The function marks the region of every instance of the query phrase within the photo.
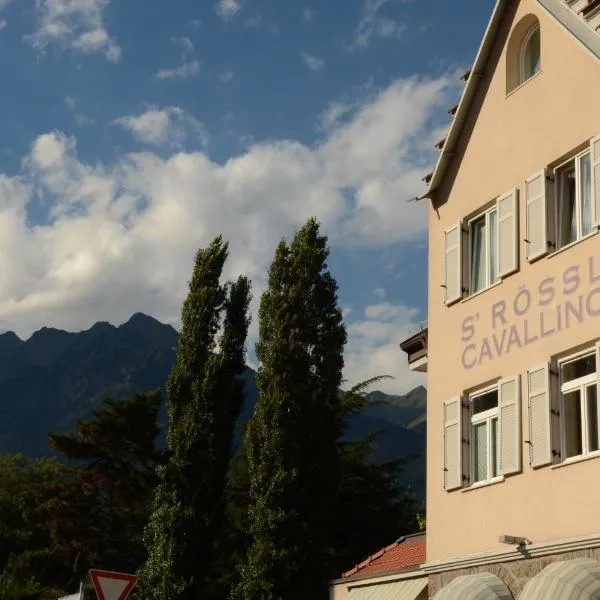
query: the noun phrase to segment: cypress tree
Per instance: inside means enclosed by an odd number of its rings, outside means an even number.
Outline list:
[[[169,401],[168,462],[160,471],[153,512],[145,532],[145,538],[149,556],[140,573],[143,598],[159,600],[210,598],[213,593],[211,572],[214,566],[215,548],[221,530],[225,500],[224,491],[230,459],[234,426],[240,411],[243,395],[243,386],[239,378],[245,367],[245,341],[249,324],[250,282],[242,276],[236,282],[223,285],[219,282],[228,253],[228,246],[219,235],[207,248],[197,252],[194,271],[182,312],[182,323],[176,359],[167,387]],[[222,334],[216,338],[221,325]]]
[[[330,570],[330,545],[328,523],[335,509],[340,470],[340,457],[336,441],[344,427],[338,389],[342,381],[343,355],[346,333],[337,299],[337,284],[327,269],[327,238],[319,234],[319,224],[311,218],[296,234],[291,244],[281,241],[270,269],[268,288],[262,297],[259,313],[259,341],[255,350],[261,363],[257,376],[259,396],[254,414],[248,426],[245,442],[250,486],[249,528],[251,542],[246,561],[242,568],[241,579],[232,596],[240,600],[289,600],[328,597],[327,582]]]

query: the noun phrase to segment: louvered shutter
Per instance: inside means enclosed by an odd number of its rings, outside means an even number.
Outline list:
[[[505,475],[521,472],[521,413],[520,390],[520,376],[502,379],[498,384],[500,463],[500,472]]]
[[[591,140],[591,173],[592,195],[592,222],[594,226],[600,226],[600,135]]]
[[[530,466],[535,467],[546,465],[552,462],[551,407],[549,376],[549,365],[546,363],[527,370],[527,378],[529,426]]]
[[[444,488],[448,491],[462,487],[462,456],[463,452],[462,443],[462,398],[458,396],[445,402],[443,406],[444,416]]]
[[[445,231],[445,250],[444,273],[444,301],[446,305],[450,304],[458,300],[462,297],[462,235],[461,222]]]
[[[498,222],[498,252],[499,276],[503,277],[517,270],[518,265],[518,194],[516,189],[502,196],[497,200]]]
[[[548,230],[546,180],[546,172],[543,170],[528,178],[525,182],[526,216],[526,257],[529,262],[546,254],[548,250]]]

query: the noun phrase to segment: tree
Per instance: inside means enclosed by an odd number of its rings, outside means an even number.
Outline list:
[[[156,467],[163,459],[163,455],[156,447],[156,440],[160,430],[157,419],[162,400],[160,393],[156,391],[145,394],[137,394],[127,399],[106,399],[89,420],[78,422],[73,433],[63,434],[50,434],[50,445],[71,464],[64,479],[69,491],[54,499],[49,507],[51,532],[53,538],[74,567],[69,584],[76,587],[80,578],[91,566],[133,573],[146,556],[141,533],[148,518],[152,493],[156,483]]]
[[[343,571],[360,562],[368,555],[389,544],[401,535],[417,532],[417,517],[418,504],[412,492],[401,487],[398,481],[404,467],[413,457],[405,457],[376,464],[372,458],[380,432],[375,431],[361,439],[349,440],[344,435],[338,441],[342,463],[338,503],[330,525],[333,561],[330,578],[339,577]],[[383,375],[359,383],[341,394],[341,402],[345,434],[351,418],[365,411],[380,402],[370,400],[366,392],[372,385],[391,377]]]
[[[249,527],[251,543],[234,597],[243,600],[289,600],[327,597],[327,582],[331,562],[328,526],[336,505],[340,476],[340,457],[336,442],[342,430],[342,417],[338,389],[342,381],[343,355],[346,333],[337,299],[337,284],[327,269],[327,238],[319,234],[319,224],[311,218],[296,234],[290,246],[283,240],[279,244],[269,274],[268,288],[262,297],[259,313],[259,341],[255,349],[261,364],[257,376],[259,395],[254,415],[249,423],[245,442],[250,488]]]
[[[223,285],[219,282],[228,253],[228,246],[219,235],[207,248],[197,252],[193,274],[182,312],[182,322],[176,360],[168,382],[169,414],[168,448],[170,461],[159,471],[160,480],[156,490],[152,514],[144,535],[149,556],[140,573],[144,597],[163,600],[217,597],[218,592],[212,584],[217,541],[221,533],[225,503],[225,484],[231,456],[234,427],[243,402],[243,385],[240,379],[245,367],[245,341],[249,324],[250,282],[244,277],[239,277],[236,282]],[[222,332],[217,341],[217,333],[222,324]]]

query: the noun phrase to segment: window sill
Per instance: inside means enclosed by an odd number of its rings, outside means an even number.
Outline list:
[[[508,98],[519,91],[522,88],[542,74],[542,69],[541,69],[536,73],[530,77],[526,80],[518,85],[509,92],[506,94],[506,98]]]
[[[499,280],[495,282],[489,286],[478,291],[460,300],[460,304],[465,303],[474,298],[475,298],[491,289],[495,288],[501,284],[503,280],[499,278]]]
[[[505,481],[504,475],[502,475],[491,479],[475,483],[466,488],[464,488],[460,491],[464,493],[472,491],[482,488],[501,483]]]
[[[600,458],[600,451],[596,451],[586,455],[584,455],[573,457],[566,459],[560,463],[551,466],[552,469],[556,469],[568,466],[574,464]]]
[[[581,238],[570,243],[548,254],[546,258],[551,258],[563,252],[568,250],[574,246],[575,246],[598,234],[598,229],[596,228],[595,230],[585,236],[581,237]]]

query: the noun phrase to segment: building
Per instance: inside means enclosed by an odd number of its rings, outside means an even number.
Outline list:
[[[454,117],[434,171],[425,178],[430,187],[421,199],[428,202],[429,258],[428,329],[403,343],[412,368],[428,372],[427,499],[427,549],[423,570],[429,577],[429,597],[437,600],[468,599],[600,599],[600,424],[597,387],[600,368],[600,9],[600,0],[498,0],[457,108],[449,110]]]
[[[373,555],[343,574],[341,578],[331,582],[330,595],[331,600],[424,600],[428,599],[427,579],[420,570],[420,565],[425,561],[425,533],[403,536],[392,544]]]

